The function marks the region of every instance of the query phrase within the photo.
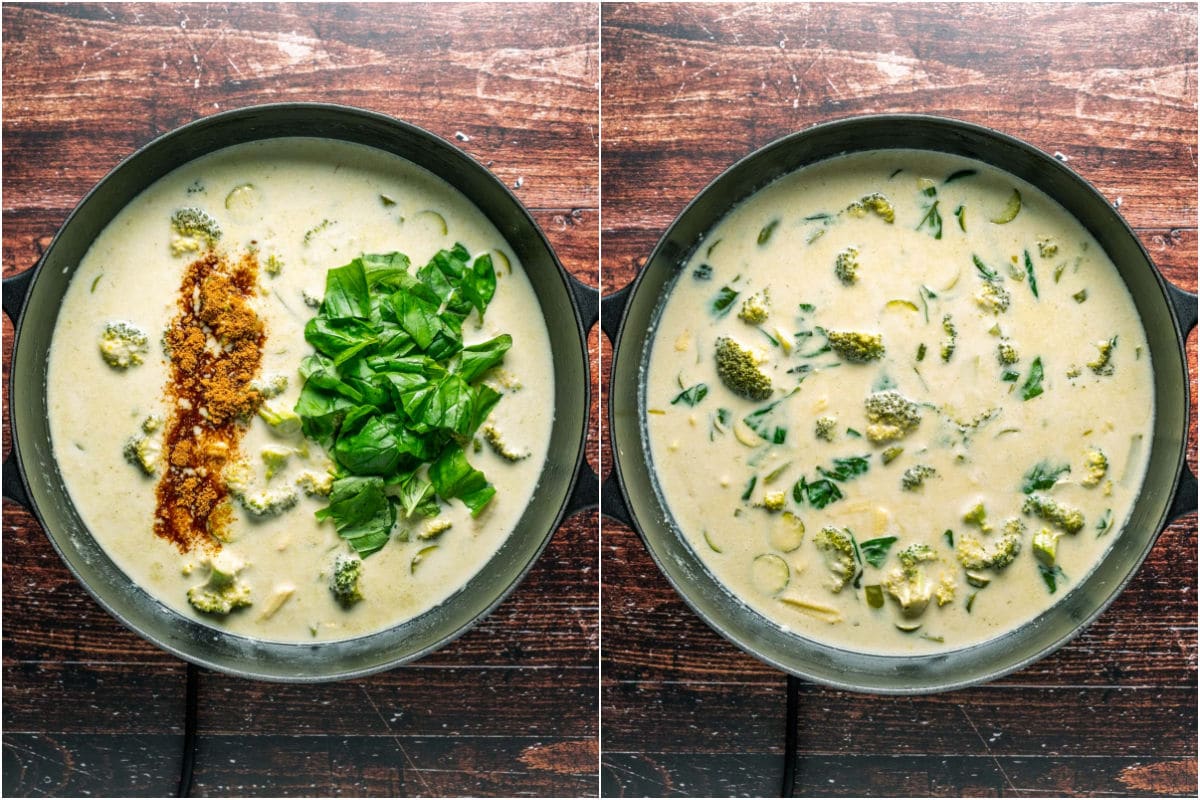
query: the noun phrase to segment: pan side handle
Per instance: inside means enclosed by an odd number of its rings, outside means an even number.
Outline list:
[[[15,446],[0,468],[2,472],[2,492],[3,498],[13,501],[26,509],[32,509],[25,484],[18,468],[14,454]]]
[[[1197,512],[1198,491],[1197,478],[1192,473],[1185,461],[1181,468],[1179,481],[1168,512],[1168,521],[1174,521],[1184,516]]]
[[[2,281],[2,310],[13,322],[14,326],[18,326],[36,269],[30,269]],[[27,509],[31,508],[27,490],[16,461],[15,429],[10,437],[11,452],[0,467],[2,474],[1,488],[3,497],[12,501]]]
[[[1197,326],[1197,309],[1198,295],[1178,288],[1167,282],[1168,294],[1180,326],[1183,335],[1185,339],[1190,331]]]
[[[1185,460],[1181,467],[1179,481],[1168,514],[1168,519],[1172,521],[1186,515],[1197,511],[1198,488],[1196,476],[1192,474]],[[1178,288],[1167,282],[1168,294],[1178,320],[1184,340],[1197,324],[1197,295]]]
[[[2,289],[2,304],[3,312],[16,324],[21,314],[36,270],[30,269],[3,280]]]

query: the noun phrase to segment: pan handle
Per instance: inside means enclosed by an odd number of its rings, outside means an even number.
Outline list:
[[[1184,516],[1197,512],[1198,490],[1197,479],[1185,462],[1181,467],[1180,478],[1168,512],[1168,521],[1172,522]]]
[[[595,507],[599,502],[599,495],[598,490],[599,480],[584,457],[580,462],[572,492],[567,502],[564,517],[571,516],[578,512]]]
[[[1190,331],[1197,326],[1197,294],[1191,293],[1177,287],[1167,282],[1168,295],[1174,309],[1185,339]]]
[[[1173,521],[1186,515],[1197,511],[1198,490],[1196,477],[1185,462],[1181,466],[1179,481],[1168,514],[1168,520]],[[1184,339],[1197,324],[1197,295],[1181,289],[1168,282],[1167,287],[1169,297],[1176,314]]]
[[[603,331],[611,342],[615,343],[620,323],[624,315],[633,284],[631,283],[609,295],[600,298],[601,312],[600,323]]]
[[[15,460],[15,442],[13,448],[1,467],[2,471],[2,494],[3,498],[13,501],[28,510],[32,508],[26,487]]]
[[[2,290],[2,304],[3,312],[8,315],[15,325],[19,318],[31,285],[36,269],[29,269],[17,275],[3,279]]]
[[[567,271],[568,283],[573,299],[581,317],[585,334],[595,325],[599,317],[600,298],[598,289],[583,282]]]
[[[17,325],[24,307],[36,269],[30,269],[2,281],[2,310]],[[12,501],[27,509],[31,508],[27,490],[16,462],[15,428],[10,437],[10,451],[2,466],[2,481],[0,481],[3,497]]]
[[[627,502],[614,469],[604,481],[600,487],[601,513],[610,517],[630,528],[634,528],[632,517],[629,511]]]

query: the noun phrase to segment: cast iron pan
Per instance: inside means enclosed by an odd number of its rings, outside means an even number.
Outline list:
[[[386,116],[344,106],[290,103],[238,109],[203,118],[157,138],[121,163],[80,202],[55,237],[35,268],[3,282],[3,308],[16,325],[9,397],[14,447],[3,472],[5,496],[32,510],[65,563],[97,601],[120,621],[158,646],[196,664],[240,676],[291,682],[306,682],[357,677],[415,659],[453,640],[499,604],[525,575],[565,516],[597,502],[596,480],[583,459],[590,391],[585,332],[598,318],[598,294],[566,274],[535,222],[507,188],[472,158],[429,132]],[[377,633],[341,642],[305,644],[270,643],[232,635],[187,618],[161,604],[129,580],[96,543],[70,502],[54,459],[48,427],[45,389],[48,348],[62,298],[77,265],[103,227],[144,188],[180,165],[221,148],[248,141],[289,136],[319,137],[363,144],[401,156],[433,172],[470,198],[500,231],[526,268],[549,331],[556,374],[554,420],[548,457],[530,506],[490,562],[462,589],[445,602],[409,622]]]
[[[1196,297],[1165,283],[1131,229],[1095,189],[1059,161],[1021,141],[977,125],[924,115],[877,115],[831,122],[779,139],[736,163],[705,188],[671,225],[631,286],[603,300],[602,324],[615,345],[609,410],[616,470],[602,489],[603,510],[637,528],[656,563],[687,603],[718,632],[749,653],[789,673],[842,689],[901,694],[948,690],[991,680],[1039,659],[1067,642],[1106,608],[1135,573],[1167,522],[1196,509],[1197,484],[1184,462],[1189,419],[1188,385],[1183,335],[1196,324]],[[1050,609],[1015,631],[971,648],[918,656],[866,655],[822,644],[782,630],[735,599],[711,575],[676,530],[675,522],[656,494],[644,424],[642,372],[666,292],[702,236],[735,205],[770,182],[805,165],[849,152],[899,148],[938,151],[977,159],[1011,173],[1042,189],[1081,221],[1115,262],[1131,293],[1146,330],[1155,369],[1156,421],[1145,485],[1128,523],[1101,564]]]

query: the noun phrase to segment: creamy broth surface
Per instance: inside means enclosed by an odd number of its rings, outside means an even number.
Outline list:
[[[940,154],[897,150],[842,156],[801,169],[769,185],[736,207],[702,239],[667,295],[649,351],[641,406],[659,492],[682,536],[715,577],[743,602],[788,631],[847,649],[877,653],[935,652],[979,644],[1032,619],[1083,580],[1119,535],[1143,481],[1153,420],[1152,363],[1134,303],[1109,258],[1077,221],[1033,186],[975,161]],[[771,387],[749,398],[732,390],[717,371],[717,341],[725,336],[750,352]],[[920,423],[887,428],[895,419],[867,419],[869,396],[891,391],[913,404]],[[826,332],[867,334],[883,352],[859,364],[860,351],[828,349]],[[850,572],[840,578],[824,528],[853,534]],[[1043,543],[1057,540],[1052,559]]]
[[[444,601],[479,571],[513,529],[533,497],[551,436],[554,376],[548,335],[531,283],[501,234],[468,199],[429,172],[390,154],[347,143],[308,139],[275,139],[236,146],[193,161],[157,181],[120,212],[91,246],[65,296],[50,350],[48,396],[54,450],[70,496],[92,534],[131,579],[174,610],[231,632],[274,641],[334,640],[361,635],[410,619]],[[348,547],[330,523],[313,517],[328,499],[300,494],[298,505],[274,517],[254,518],[233,502],[232,540],[222,547],[247,563],[239,574],[251,588],[253,604],[224,616],[198,613],[187,602],[188,589],[204,582],[201,551],[184,552],[152,531],[157,476],[147,478],[122,458],[123,447],[147,416],[170,414],[164,394],[170,368],[158,341],[176,313],[182,272],[197,253],[172,255],[170,216],[180,207],[198,207],[218,220],[224,232],[217,246],[234,257],[256,247],[260,264],[271,254],[283,265],[277,276],[260,269],[258,290],[250,303],[266,325],[261,375],[287,375],[287,389],[270,402],[291,410],[301,392],[300,359],[314,352],[304,339],[305,324],[317,313],[310,304],[324,294],[326,272],[366,253],[405,252],[416,271],[437,252],[460,243],[474,256],[490,252],[496,265],[497,289],[482,321],[474,310],[462,326],[466,345],[507,333],[514,339],[495,379],[502,396],[491,417],[509,445],[530,455],[510,462],[485,445],[466,455],[496,488],[496,495],[477,518],[457,498],[443,503],[438,518],[452,525],[433,542],[416,538],[421,524],[401,519],[384,549],[363,559],[360,587],[365,599],[345,608],[329,591],[331,561]],[[263,489],[292,485],[302,471],[324,472],[332,464],[319,443],[281,436],[254,416],[239,444]],[[144,364],[121,371],[110,368],[96,346],[106,322],[124,319],[148,333],[151,345]],[[268,446],[292,449],[286,467],[268,480],[258,454]],[[254,187],[251,196],[230,194],[247,184]],[[404,542],[397,533],[407,526],[414,535]]]

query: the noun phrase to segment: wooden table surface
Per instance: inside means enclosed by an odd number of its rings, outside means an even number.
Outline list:
[[[32,267],[73,205],[116,163],[160,133],[215,111],[269,101],[327,101],[359,106],[398,117],[437,133],[488,166],[530,209],[568,269],[583,282],[598,284],[598,8],[594,5],[87,5],[6,5],[3,10],[3,274],[8,277]],[[203,672],[199,684],[198,738],[193,793],[203,795],[595,795],[597,790],[598,616],[598,516],[594,510],[568,519],[518,590],[471,632],[429,658],[369,678],[322,686],[277,686]],[[8,795],[172,795],[176,789],[182,762],[185,666],[115,623],[73,580],[28,512],[6,500],[3,521],[3,794]],[[4,319],[5,386],[13,325]]]
[[[734,5],[605,4],[602,10],[602,276],[606,294],[631,280],[667,226],[697,192],[732,162],[781,135],[830,119],[871,112],[926,112],[982,123],[1068,157],[1068,163],[1120,207],[1165,275],[1178,286],[1196,291],[1197,210],[1196,9],[1194,5]],[[858,695],[804,683],[800,698],[796,792],[800,795],[1190,795],[1197,791],[1196,516],[1172,523],[1121,598],[1076,640],[1051,657],[988,686],[933,696],[894,698]],[[726,643],[685,606],[658,572],[635,533],[605,518],[602,537],[602,792],[606,795],[775,795],[780,791],[785,735],[785,677]],[[1189,343],[1189,363],[1196,363],[1194,333]]]

